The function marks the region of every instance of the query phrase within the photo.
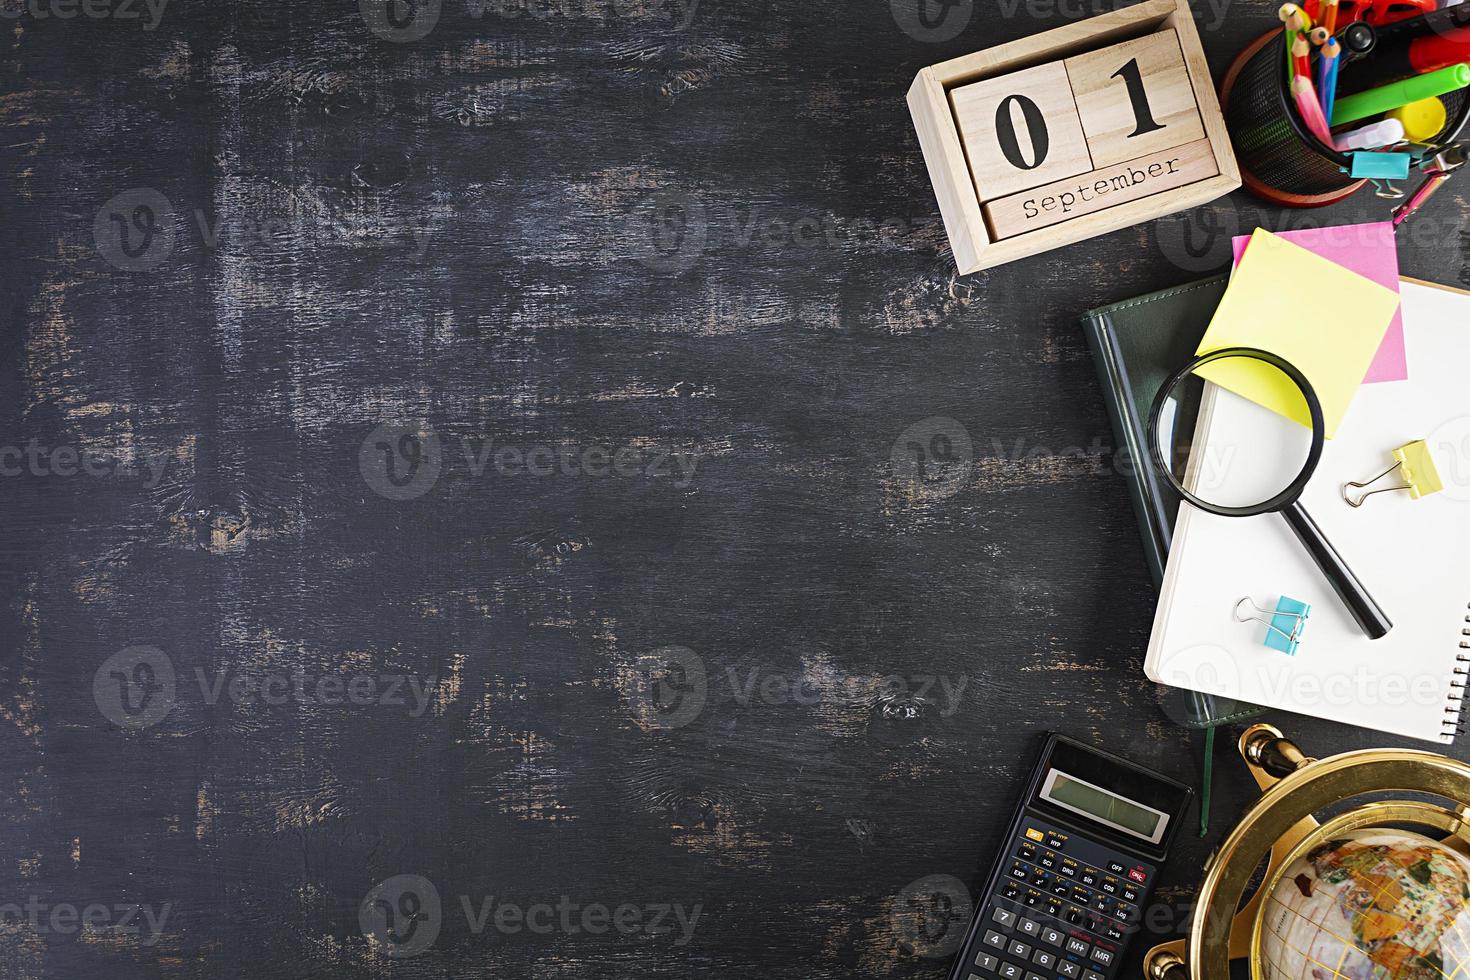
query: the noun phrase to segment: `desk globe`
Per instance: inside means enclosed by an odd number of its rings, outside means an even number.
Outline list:
[[[1158,944],[1145,955],[1145,980],[1232,980],[1231,960],[1248,960],[1250,980],[1470,980],[1470,764],[1431,752],[1393,748],[1350,751],[1320,759],[1310,758],[1271,724],[1255,724],[1241,733],[1237,749],[1263,792],[1207,860],[1186,938]]]
[[[1470,966],[1470,859],[1426,837],[1412,833],[1374,829],[1349,832],[1322,844],[1287,868],[1265,904],[1259,939],[1261,960],[1266,980],[1442,980]]]

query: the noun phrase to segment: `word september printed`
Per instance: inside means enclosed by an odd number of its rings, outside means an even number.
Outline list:
[[[1178,165],[1181,158],[1176,156],[1160,161],[1154,161],[1145,166],[1125,165],[1123,172],[1104,179],[1098,179],[1090,183],[1078,183],[1076,192],[1066,191],[1038,199],[1030,198],[1022,202],[1023,213],[1028,220],[1040,216],[1043,211],[1050,212],[1060,207],[1062,214],[1068,214],[1080,203],[1085,204],[1110,193],[1128,191],[1151,180],[1155,181],[1180,172]],[[1093,197],[1087,196],[1090,189]]]

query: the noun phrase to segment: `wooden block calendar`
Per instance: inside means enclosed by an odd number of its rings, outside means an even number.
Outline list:
[[[1207,202],[1240,186],[1239,174],[1186,0],[1148,0],[1140,4],[922,70],[907,97],[959,270],[967,274]]]

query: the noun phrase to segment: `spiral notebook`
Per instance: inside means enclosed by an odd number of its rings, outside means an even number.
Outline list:
[[[1470,663],[1470,396],[1470,294],[1405,279],[1402,292],[1409,379],[1360,387],[1335,438],[1327,442],[1318,468],[1301,501],[1395,624],[1388,636],[1367,640],[1279,514],[1234,519],[1212,515],[1185,505],[1180,508],[1145,664],[1146,675],[1157,682],[1422,739],[1450,743],[1461,730],[1461,710]],[[1355,510],[1342,500],[1343,483],[1371,479],[1392,464],[1391,450],[1421,438],[1428,442],[1445,489],[1415,500],[1407,493],[1379,494]],[[1196,436],[1196,452],[1229,453],[1247,444],[1259,407],[1211,385]],[[1284,595],[1312,605],[1297,653],[1288,655],[1263,644],[1265,626],[1233,619],[1236,601],[1248,596],[1269,609]]]

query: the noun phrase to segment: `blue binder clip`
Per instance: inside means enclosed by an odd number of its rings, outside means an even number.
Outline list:
[[[1235,604],[1234,617],[1238,622],[1259,622],[1266,626],[1263,642],[1266,646],[1289,655],[1295,654],[1305,629],[1311,608],[1310,604],[1282,595],[1274,610],[1263,609],[1249,597],[1243,597]],[[1248,604],[1258,613],[1254,615],[1242,615],[1241,606]]]

